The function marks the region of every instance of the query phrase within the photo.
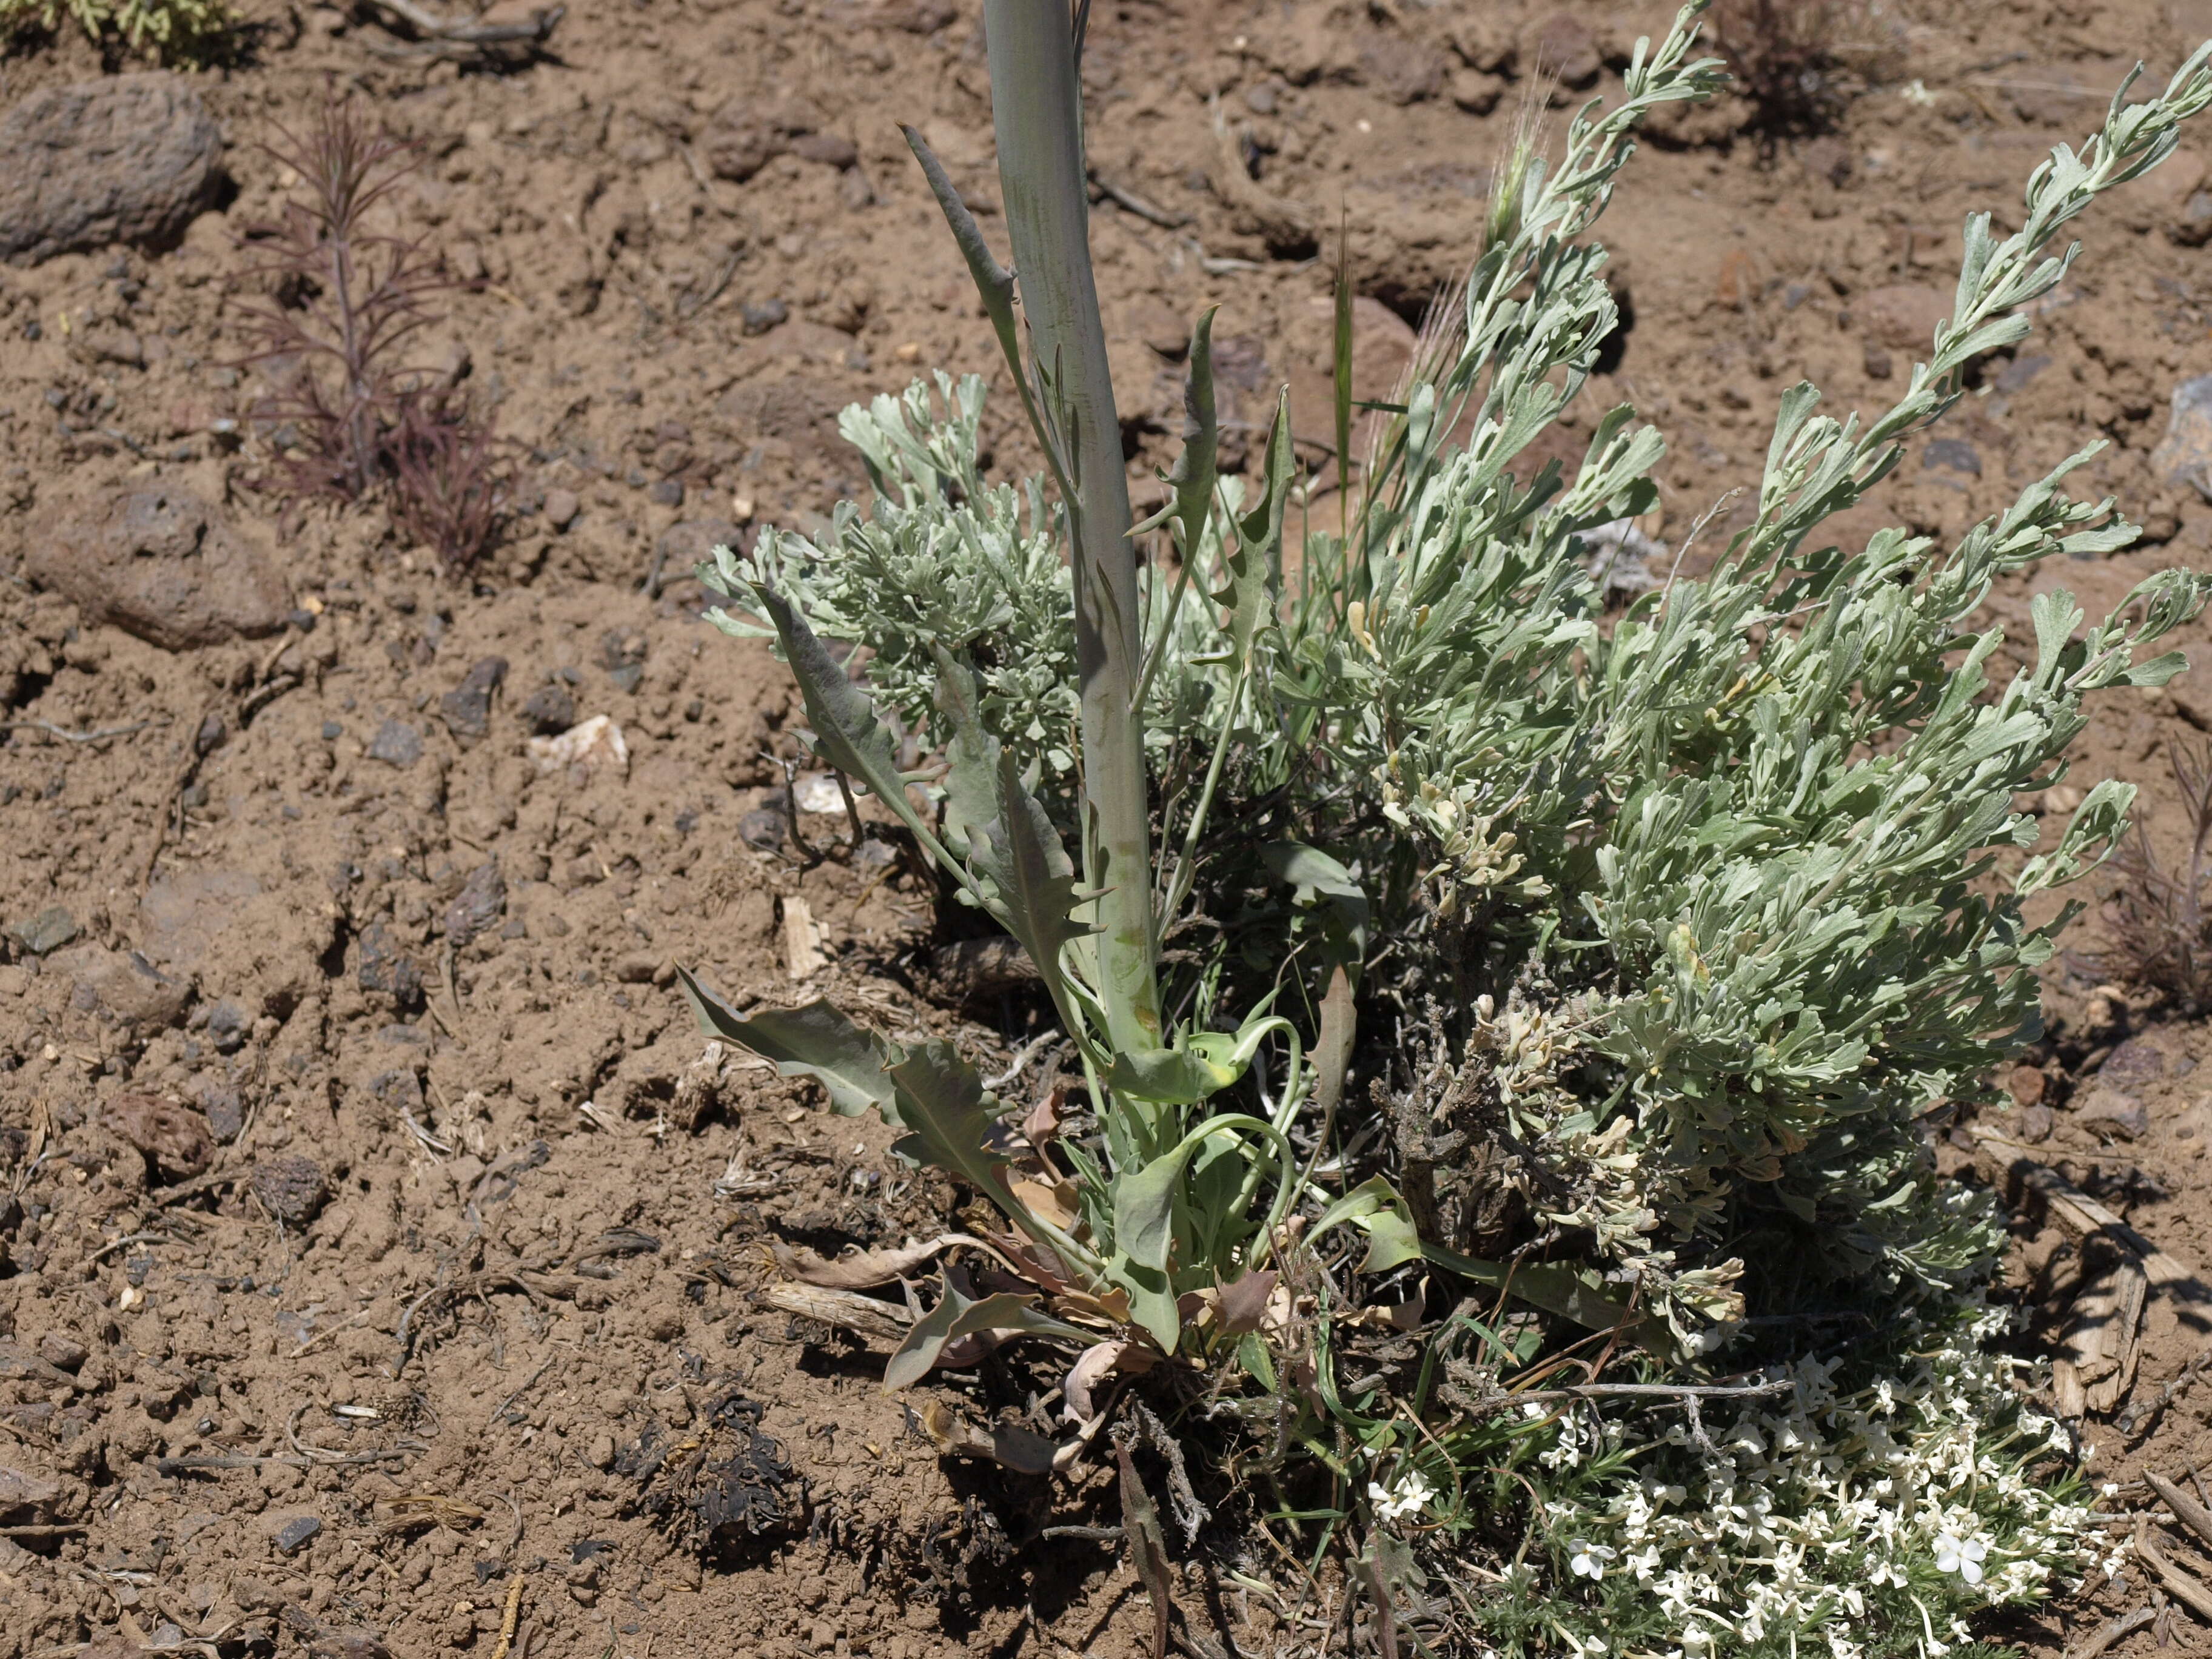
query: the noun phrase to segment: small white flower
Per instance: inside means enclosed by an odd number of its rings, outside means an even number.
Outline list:
[[[1379,1519],[1389,1522],[1419,1514],[1435,1495],[1434,1490],[1418,1472],[1407,1474],[1395,1488],[1385,1488],[1381,1483],[1370,1481],[1367,1493]]]
[[[1987,1544],[1978,1537],[1963,1541],[1948,1533],[1939,1535],[1936,1541],[1936,1564],[1939,1571],[1959,1574],[1968,1585],[1978,1584],[1984,1577],[1982,1564],[1987,1554]]]
[[[1608,1547],[1591,1543],[1585,1540],[1577,1539],[1571,1544],[1570,1567],[1571,1574],[1587,1577],[1594,1581],[1601,1579],[1605,1573],[1607,1563],[1617,1558],[1618,1552]]]

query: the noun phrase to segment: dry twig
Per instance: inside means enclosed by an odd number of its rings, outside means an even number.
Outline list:
[[[129,734],[167,724],[166,718],[141,720],[125,725],[100,727],[88,731],[75,731],[43,720],[26,719],[0,721],[0,731],[16,730],[34,730],[45,732],[58,739],[78,744],[90,743]]]
[[[2147,1516],[2137,1514],[2136,1540],[2138,1554],[2156,1576],[2167,1593],[2185,1604],[2203,1620],[2212,1624],[2212,1589],[2164,1555],[2151,1540]]]
[[[2154,1621],[2157,1616],[2157,1609],[2146,1606],[2106,1621],[2079,1647],[2068,1651],[2063,1659],[2094,1659],[2129,1635]]]
[[[2177,1518],[2186,1525],[2205,1543],[2212,1546],[2212,1512],[2174,1483],[2154,1471],[2146,1470],[2143,1478]]]

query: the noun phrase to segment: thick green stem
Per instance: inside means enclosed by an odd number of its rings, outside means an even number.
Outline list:
[[[1085,881],[1102,892],[1097,906],[1098,977],[1114,1045],[1128,1053],[1162,1047],[1152,890],[1148,799],[1141,713],[1135,704],[1141,646],[1131,514],[1121,435],[1090,254],[1079,82],[1068,0],[986,0],[984,12],[1002,193],[1021,300],[1043,392],[1044,410],[1075,489],[1070,507],[1085,816],[1084,846]]]

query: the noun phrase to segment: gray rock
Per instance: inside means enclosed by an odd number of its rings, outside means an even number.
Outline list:
[[[327,1180],[319,1164],[304,1155],[284,1155],[257,1160],[248,1181],[251,1191],[270,1214],[286,1224],[298,1226],[311,1221],[320,1210],[327,1196]]]
[[[0,1515],[20,1510],[40,1511],[45,1510],[59,1498],[63,1489],[58,1480],[27,1462],[27,1448],[10,1447],[8,1462],[0,1463]]]
[[[46,908],[10,930],[12,935],[21,947],[31,956],[43,957],[68,945],[77,938],[81,930],[74,916],[66,908],[58,905]]]
[[[1978,453],[1970,443],[1957,438],[1936,438],[1929,441],[1923,454],[1923,470],[1944,470],[1978,478],[1982,474],[1982,463]]]
[[[166,650],[182,650],[274,633],[283,627],[291,606],[285,583],[272,565],[210,507],[180,489],[163,488],[122,490],[49,525],[31,540],[25,569],[33,580],[71,599],[90,623],[111,623]]]
[[[296,1553],[313,1540],[322,1530],[323,1522],[318,1516],[302,1515],[286,1522],[276,1533],[274,1541],[278,1552],[289,1555]]]
[[[445,910],[443,919],[447,938],[457,949],[492,927],[504,912],[507,892],[495,859],[470,872],[459,895]]]
[[[217,1053],[227,1055],[237,1053],[244,1045],[251,1026],[250,1018],[236,1003],[226,999],[216,1003],[210,1011],[207,1023],[208,1035]]]
[[[357,981],[362,990],[387,996],[394,1005],[404,1010],[421,1004],[423,983],[420,969],[384,923],[374,923],[361,933]]]
[[[422,753],[422,739],[416,727],[394,718],[386,718],[365,752],[368,757],[403,769],[411,767],[420,760]]]
[[[189,867],[164,872],[146,890],[139,906],[141,942],[151,958],[180,969],[195,969],[207,959],[216,939],[237,921],[243,908],[264,890],[258,878],[245,871]]]
[[[2163,482],[2191,485],[2207,501],[2212,501],[2212,375],[2199,375],[2179,382],[2172,394],[2167,431],[2151,458],[2154,472]]]
[[[608,630],[601,640],[601,662],[615,687],[626,693],[634,693],[642,680],[648,643],[644,633],[634,629],[616,629]]]
[[[2124,1091],[2163,1076],[2167,1067],[2163,1052],[2145,1040],[2132,1037],[2118,1044],[2097,1070],[2099,1081]]]
[[[739,820],[738,835],[747,844],[764,852],[775,852],[782,847],[787,836],[788,821],[787,813],[781,807],[762,807],[746,812]]]
[[[424,1097],[419,1077],[411,1067],[400,1067],[380,1073],[369,1079],[365,1086],[367,1094],[388,1115],[407,1114],[421,1120],[424,1108]]]
[[[0,257],[23,264],[117,242],[172,245],[219,188],[222,136],[196,90],[179,76],[144,72],[48,88],[27,96],[0,117]]]
[[[113,1022],[144,1034],[182,1024],[190,999],[190,986],[161,973],[140,954],[110,951],[94,945],[76,948],[56,960],[56,966],[71,974],[76,983],[73,999],[82,1006],[102,1012]]]
[[[199,1100],[210,1132],[216,1141],[226,1145],[234,1141],[243,1131],[245,1121],[244,1107],[240,1091],[233,1085],[222,1083],[206,1085],[199,1091]]]
[[[2029,1144],[2039,1144],[2049,1139],[2055,1127],[2056,1117],[2051,1107],[2037,1104],[2023,1108],[2017,1121],[2020,1139]]]
[[[535,734],[551,735],[568,730],[576,723],[576,704],[573,692],[564,684],[552,681],[538,689],[525,702],[521,712]]]
[[[484,659],[472,665],[459,687],[441,697],[441,710],[448,730],[465,742],[482,739],[487,733],[494,695],[505,678],[509,665],[506,659],[495,656]]]
[[[764,301],[743,303],[739,308],[743,331],[748,335],[763,334],[784,323],[789,317],[789,308],[782,300],[772,298]]]
[[[2101,1085],[2093,1090],[2086,1102],[2074,1109],[2074,1118],[2086,1127],[2116,1134],[2124,1139],[2136,1139],[2149,1130],[2148,1111],[2140,1100],[2117,1089]]]

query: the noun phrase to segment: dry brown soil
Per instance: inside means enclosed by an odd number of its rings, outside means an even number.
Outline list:
[[[690,551],[739,521],[813,525],[861,476],[834,431],[837,409],[934,367],[988,368],[986,326],[894,124],[918,125],[983,208],[996,194],[976,8],[941,0],[661,0],[572,5],[544,60],[501,74],[388,56],[394,36],[348,12],[258,1],[250,57],[198,83],[226,133],[236,198],[165,253],[100,250],[0,277],[0,1659],[144,1638],[362,1656],[501,1649],[538,1656],[1135,1654],[1149,1642],[1145,1596],[1115,1545],[1039,1531],[1119,1516],[1095,1465],[1054,1482],[939,1455],[908,1409],[939,1399],[980,1418],[1009,1398],[1006,1372],[946,1376],[902,1403],[878,1386],[881,1353],[757,1305],[771,1241],[872,1243],[939,1229],[948,1191],[896,1165],[879,1126],[821,1115],[805,1090],[743,1065],[686,1081],[703,1047],[670,980],[680,962],[744,997],[832,994],[896,1030],[963,1023],[979,1053],[1011,1055],[1033,1013],[1018,1002],[949,1010],[928,974],[932,890],[879,840],[847,848],[842,815],[804,814],[811,867],[760,813],[797,755],[781,670],[702,623]],[[1548,30],[1571,76],[1606,93],[1657,7],[1100,2],[1085,69],[1099,175],[1146,212],[1102,203],[1094,234],[1134,470],[1166,456],[1187,319],[1213,303],[1234,450],[1284,380],[1309,431],[1324,419],[1329,274],[1297,241],[1344,217],[1358,286],[1362,392],[1388,386],[1427,295],[1469,258],[1486,183]],[[1631,397],[1668,433],[1662,538],[1753,480],[1779,388],[1809,374],[1839,406],[1872,409],[1901,383],[1971,210],[2008,222],[2039,151],[2084,132],[2132,58],[2169,67],[2212,27],[2212,7],[1903,1],[1873,31],[1869,90],[1822,136],[1753,134],[1741,104],[1677,122],[1638,156],[1605,229],[1633,316],[1583,410]],[[233,229],[275,209],[290,182],[256,145],[349,87],[430,153],[399,205],[477,286],[449,295],[423,356],[469,367],[523,459],[525,511],[474,580],[446,580],[372,508],[280,510],[249,485],[270,441],[249,416]],[[2163,562],[2204,559],[2212,506],[2151,465],[2175,383],[2212,369],[2203,132],[2163,174],[2087,216],[2087,252],[2019,353],[1986,363],[1958,416],[1854,519],[1953,534],[2074,449],[2108,441],[2090,473],[2148,521],[2141,549],[2044,572],[1989,607],[2022,635],[2031,590],[2069,584],[2096,610]],[[2056,1121],[2044,1151],[2177,1257],[2212,1263],[2212,1106],[2203,1027],[2098,990],[2094,924],[2051,981],[2062,1036],[2037,1054]],[[15,574],[40,536],[122,487],[191,490],[275,560],[311,630],[173,653],[101,625]],[[2087,771],[2143,781],[2154,837],[2178,845],[2166,746],[2212,726],[2203,670],[2163,694],[2111,701],[2083,743]],[[2100,1475],[2212,1458],[2212,1383],[2186,1379],[2136,1437],[2093,1424]],[[527,744],[550,701],[620,725],[628,764],[541,771]],[[104,72],[97,52],[70,38],[0,58],[0,102]],[[2072,1115],[2124,1036],[2148,1127],[2132,1141]],[[2074,1246],[2024,1214],[2017,1278],[2051,1325],[2067,1302]],[[1199,1620],[1251,1653],[1312,1644],[1257,1595],[1224,1593]],[[702,160],[762,109],[795,140],[742,183]],[[2155,1398],[2199,1351],[2186,1323],[2157,1320],[2131,1404]],[[2112,1594],[2010,1632],[2044,1651],[2129,1599]],[[489,657],[507,666],[481,727],[458,689]],[[91,324],[135,333],[143,367],[79,349]],[[1263,1546],[1228,1540],[1214,1565],[1277,1571]]]

